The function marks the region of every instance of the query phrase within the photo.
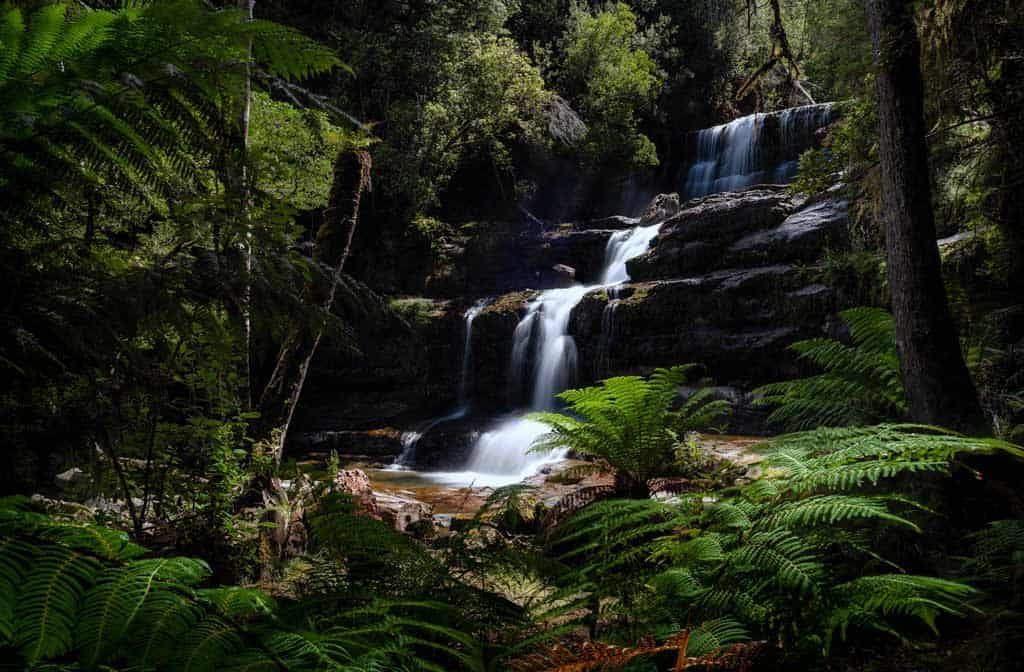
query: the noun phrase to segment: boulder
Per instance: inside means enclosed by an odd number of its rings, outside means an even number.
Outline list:
[[[428,504],[412,498],[388,493],[377,492],[372,494],[375,497],[380,514],[380,519],[392,526],[397,532],[405,532],[412,527],[420,527],[426,524],[433,525],[432,509]]]
[[[627,267],[630,277],[636,280],[653,280],[686,277],[721,266],[721,255],[737,240],[754,232],[777,227],[796,209],[798,202],[781,187],[764,185],[736,193],[718,194],[690,201],[675,215],[666,220],[651,250],[628,262]]]
[[[662,194],[655,196],[645,209],[639,220],[638,224],[646,226],[658,222],[664,221],[674,216],[680,212],[681,208],[680,196],[676,193],[670,194]]]
[[[383,518],[369,479],[365,472],[359,469],[342,469],[336,474],[331,487],[334,492],[345,493],[351,495],[357,499],[367,515],[379,520]]]
[[[85,472],[81,469],[77,467],[73,467],[56,475],[55,480],[56,485],[63,490],[69,489],[81,483],[85,480],[86,476]]]
[[[571,287],[575,282],[575,278],[576,272],[574,268],[563,264],[556,264],[551,269],[555,279],[555,287]]]

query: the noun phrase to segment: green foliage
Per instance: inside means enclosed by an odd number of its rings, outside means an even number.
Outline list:
[[[326,206],[332,179],[333,161],[348,142],[346,132],[332,124],[326,112],[300,109],[292,105],[275,101],[263,92],[256,92],[253,97],[251,126],[248,153],[256,188],[300,211]]]
[[[434,97],[424,107],[416,140],[417,164],[413,165],[423,183],[421,197],[417,199],[421,206],[437,205],[437,190],[444,187],[462,158],[471,151],[483,152],[499,165],[507,165],[509,142],[524,139],[538,139],[542,125],[542,108],[549,96],[539,72],[510,39],[489,34],[465,36],[457,45],[451,59],[440,63],[443,75]]]
[[[728,411],[728,402],[710,400],[711,390],[701,389],[677,406],[679,388],[696,365],[687,365],[657,370],[649,377],[625,376],[606,379],[598,386],[566,391],[557,396],[567,404],[572,415],[556,413],[534,413],[530,417],[551,426],[551,432],[537,440],[532,449],[538,451],[566,448],[582,456],[598,460],[598,468],[610,468],[616,472],[619,490],[623,494],[647,494],[647,482],[656,475],[670,475],[673,469],[674,447],[680,435],[688,431],[709,426]]]
[[[839,314],[849,329],[853,347],[828,339],[814,339],[795,343],[789,347],[802,358],[825,370],[822,374],[807,378],[764,385],[755,391],[762,396],[760,403],[776,406],[768,420],[793,430],[821,426],[842,426],[903,417],[906,407],[895,343],[895,330],[891,315],[882,309],[853,308]]]
[[[617,161],[639,166],[658,165],[656,149],[650,139],[638,131],[638,111],[652,106],[661,89],[662,79],[655,63],[643,47],[643,37],[638,31],[637,17],[627,4],[619,2],[593,14],[584,4],[573,4],[568,29],[563,39],[564,60],[558,75],[572,102],[579,107],[588,123],[587,146],[592,157],[601,163]]]
[[[747,485],[707,495],[686,496],[674,504],[646,501],[606,501],[587,507],[555,531],[551,548],[575,568],[568,580],[580,590],[593,591],[602,605],[604,636],[622,640],[642,631],[672,633],[688,623],[726,625],[727,641],[754,637],[782,643],[791,659],[809,661],[827,655],[834,640],[876,631],[904,639],[917,636],[909,617],[934,632],[940,617],[970,614],[976,591],[962,582],[907,573],[883,555],[900,537],[922,531],[916,519],[929,512],[900,491],[903,476],[926,472],[945,472],[960,455],[1003,453],[1024,457],[1020,447],[994,440],[968,438],[941,430],[910,425],[882,425],[845,429],[823,429],[775,438],[763,447],[765,476]]]
[[[7,662],[21,661],[31,666],[50,660],[73,659],[85,670],[105,669],[110,666],[183,671],[226,669],[358,670],[381,669],[450,670],[484,670],[481,648],[452,608],[442,602],[422,600],[370,600],[349,595],[321,595],[304,603],[282,605],[257,590],[237,587],[201,588],[210,571],[203,561],[177,557],[137,558],[140,549],[106,528],[59,523],[27,509],[24,500],[12,500],[0,505],[0,649]],[[118,555],[111,556],[111,537],[119,537]],[[391,532],[393,544],[408,539]]]
[[[230,94],[240,93],[244,70],[223,65],[247,59],[249,41],[257,45],[255,57],[272,76],[294,79],[322,73],[339,64],[333,55],[289,28],[263,21],[247,21],[240,11],[209,12],[196,2],[181,0],[114,10],[69,9],[62,3],[49,5],[25,19],[20,9],[4,7],[2,20],[5,55],[0,67],[0,137],[4,141],[0,159],[5,177],[0,186],[24,198],[32,194],[69,197],[77,190],[94,190],[108,184],[153,206],[182,182],[194,184],[201,179],[199,156],[206,155],[225,131],[216,88]]]

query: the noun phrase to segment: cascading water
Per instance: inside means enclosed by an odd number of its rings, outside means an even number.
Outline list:
[[[557,409],[556,394],[573,384],[578,363],[576,345],[568,330],[572,310],[589,291],[606,288],[612,298],[604,313],[605,348],[609,345],[617,300],[615,286],[630,280],[625,262],[645,252],[660,230],[660,223],[612,233],[607,244],[604,267],[597,284],[542,291],[530,304],[514,331],[511,365],[513,392],[528,390],[529,410],[538,411]],[[830,103],[790,109],[776,113],[751,115],[697,133],[697,158],[688,171],[683,191],[687,198],[740,189],[762,182],[788,182],[795,176],[798,155],[813,144],[816,132],[833,120],[835,113]],[[478,438],[463,472],[434,472],[428,475],[434,480],[460,485],[497,486],[517,482],[535,473],[542,465],[564,458],[561,452],[539,454],[530,452],[531,445],[549,429],[542,423],[519,417],[505,420]],[[479,311],[470,310],[466,316],[467,340],[459,398],[464,398],[472,368],[470,336],[473,319]],[[527,213],[536,224],[544,225]]]
[[[795,176],[800,153],[812,145],[815,133],[833,120],[836,111],[831,103],[792,108],[774,113],[759,113],[739,118],[728,123],[698,131],[696,141],[696,160],[688,170],[683,188],[686,197],[691,198],[727,191],[734,191],[759,183],[786,183]]]
[[[458,396],[459,407],[469,406],[469,392],[470,378],[472,371],[472,326],[475,319],[491,300],[482,298],[474,304],[466,313],[464,317],[465,330],[463,355]]]
[[[602,324],[599,345],[599,359],[595,371],[599,376],[607,371],[610,361],[615,321],[615,312],[620,303],[617,287],[608,288],[609,300],[602,312]]]
[[[466,417],[470,409],[469,390],[472,362],[472,325],[474,320],[488,303],[490,299],[480,299],[464,314],[464,342],[463,355],[458,394],[458,405],[453,411],[445,415],[432,419],[418,431],[406,432],[402,434],[402,451],[391,468],[398,469],[405,468],[414,462],[418,443],[421,438],[432,428],[442,423]]]
[[[581,285],[543,291],[528,305],[526,313],[515,329],[512,359],[513,374],[522,376],[531,360],[533,364],[530,374],[530,410],[535,411],[556,409],[556,394],[572,384],[577,368],[577,353],[575,341],[568,331],[569,320],[573,309],[586,294],[596,289],[611,288],[629,280],[625,264],[628,260],[645,252],[660,230],[660,223],[617,232],[610,237],[606,249],[604,267],[599,284],[587,286]],[[530,448],[536,439],[548,431],[547,425],[518,416],[503,422],[493,429],[482,434],[475,444],[464,472],[432,474],[436,478],[446,481],[494,486],[517,482],[534,473],[543,465],[564,458],[564,450],[543,454],[530,452]]]

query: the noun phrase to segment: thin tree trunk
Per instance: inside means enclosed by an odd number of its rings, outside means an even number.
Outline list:
[[[253,405],[252,357],[253,353],[252,322],[252,307],[253,229],[247,165],[251,115],[252,95],[251,64],[246,61],[242,103],[239,113],[239,129],[241,145],[241,154],[238,166],[239,174],[239,198],[242,215],[245,222],[245,283],[242,307],[244,326],[246,409],[251,409]],[[239,0],[239,9],[246,12],[247,20],[253,21],[255,0]],[[253,45],[250,37],[247,51],[248,60],[252,58]]]
[[[968,432],[989,432],[975,389],[962,356],[957,329],[951,316],[941,272],[932,205],[923,106],[924,90],[919,65],[919,46],[911,2],[904,0],[868,0],[869,23],[876,52],[882,204],[886,239],[888,278],[891,291],[898,351],[910,416],[914,421],[945,426]]]
[[[319,291],[313,282],[306,286],[307,301],[327,312],[331,311],[357,226],[361,199],[364,191],[370,188],[371,157],[365,150],[343,150],[335,162],[333,182],[324,224],[317,233],[314,257],[319,261],[332,267],[333,273],[326,292]],[[274,371],[260,398],[260,437],[271,437],[276,429],[279,433],[274,439],[274,460],[280,462],[290,425],[300,398],[309,368],[324,333],[323,325],[312,332],[297,325],[292,328],[282,344]]]

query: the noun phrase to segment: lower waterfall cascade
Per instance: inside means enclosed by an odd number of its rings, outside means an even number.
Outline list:
[[[568,330],[571,312],[585,295],[596,290],[612,288],[629,280],[625,262],[647,251],[662,226],[656,222],[617,232],[608,239],[600,283],[545,290],[530,302],[515,331],[511,366],[514,380],[525,371],[528,375],[530,395],[529,411],[556,410],[556,395],[574,382],[578,363],[577,345]],[[449,482],[466,483],[492,487],[518,482],[535,473],[546,464],[564,459],[566,451],[554,451],[542,454],[529,451],[533,442],[548,431],[544,424],[524,417],[512,417],[483,433],[473,447],[464,472],[434,472],[430,477]]]

